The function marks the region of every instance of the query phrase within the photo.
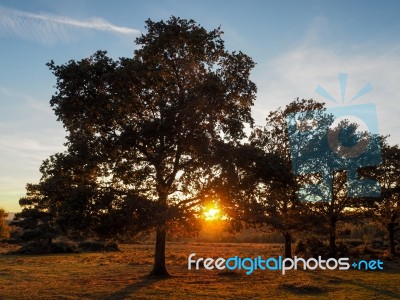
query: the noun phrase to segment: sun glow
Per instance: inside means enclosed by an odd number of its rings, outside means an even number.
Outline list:
[[[213,220],[220,219],[220,209],[219,209],[216,207],[210,207],[204,212],[205,220],[209,221]]]

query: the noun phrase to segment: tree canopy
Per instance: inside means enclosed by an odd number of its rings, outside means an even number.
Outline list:
[[[218,145],[229,143],[236,144],[244,137],[244,123],[252,124],[251,107],[255,98],[256,86],[250,79],[250,72],[254,65],[252,59],[241,52],[230,52],[225,49],[220,28],[208,32],[194,21],[172,17],[166,21],[155,22],[151,20],[146,21],[147,32],[136,39],[137,48],[132,58],[110,59],[105,51],[99,51],[88,58],[59,65],[52,61],[47,65],[57,78],[57,91],[50,102],[58,118],[63,124],[68,133],[68,156],[77,158],[82,157],[80,168],[91,170],[94,183],[113,191],[109,200],[109,209],[114,207],[130,194],[136,199],[145,199],[157,204],[152,217],[153,225],[157,232],[154,275],[166,275],[165,260],[165,239],[169,221],[177,218],[186,219],[185,214],[204,199],[202,188],[213,175],[210,164],[217,151]]]

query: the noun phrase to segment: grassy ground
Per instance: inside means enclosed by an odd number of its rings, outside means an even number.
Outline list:
[[[187,256],[194,251],[197,257],[227,257],[238,255],[243,257],[274,256],[281,254],[282,250],[281,245],[245,244],[174,243],[168,245],[167,261],[169,270],[173,276],[169,279],[159,280],[147,278],[146,274],[151,270],[153,245],[121,245],[121,251],[108,253],[89,253],[43,256],[20,256],[0,254],[0,299],[197,299],[201,298],[210,299],[354,299],[400,299],[400,264],[396,262],[385,262],[385,271],[290,271],[283,277],[279,271],[256,271],[247,277],[244,272],[232,273],[214,270],[187,270]]]

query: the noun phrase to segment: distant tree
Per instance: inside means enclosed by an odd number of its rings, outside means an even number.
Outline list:
[[[293,234],[303,230],[312,231],[316,227],[320,233],[323,228],[329,235],[329,242],[330,256],[336,256],[336,241],[337,223],[345,219],[350,214],[346,211],[357,206],[358,202],[347,193],[347,177],[345,172],[339,168],[341,158],[335,153],[328,144],[328,134],[340,134],[345,137],[357,137],[349,133],[354,127],[346,120],[334,128],[330,128],[334,121],[334,116],[325,111],[324,104],[311,100],[301,100],[297,99],[282,109],[280,108],[270,113],[265,127],[255,129],[251,137],[251,143],[267,153],[274,153],[286,162],[281,171],[286,174],[283,181],[265,181],[262,188],[263,204],[268,223],[281,233],[285,240],[285,256],[291,256],[291,243]],[[354,164],[364,165],[361,160],[368,159],[367,154],[358,159]],[[363,135],[358,138],[363,139]]]
[[[396,248],[396,244],[395,237],[397,232],[400,232],[400,150],[398,145],[391,146],[387,143],[386,138],[382,137],[381,141],[382,163],[378,167],[371,170],[367,170],[370,176],[372,176],[378,180],[381,186],[381,196],[378,198],[372,198],[364,199],[361,208],[367,215],[379,223],[382,227],[386,229],[389,239],[390,254],[394,256],[398,255]]]
[[[342,171],[343,172],[336,172],[332,174],[332,193],[330,196],[314,202],[313,209],[322,216],[322,223],[319,229],[328,233],[329,239],[329,257],[335,257],[337,253],[337,247],[336,243],[337,237],[337,228],[338,222],[345,221],[349,219],[354,219],[361,216],[355,212],[351,213],[347,210],[350,208],[355,209],[358,205],[356,199],[350,198],[347,192],[347,180],[346,173]]]
[[[9,227],[7,223],[6,219],[8,215],[5,211],[4,209],[0,209],[0,238],[5,238],[9,237],[10,228]]]
[[[359,206],[358,196],[365,194],[366,188],[362,183],[372,183],[371,187],[375,188],[372,181],[359,174],[359,170],[378,161],[374,158],[379,158],[379,150],[377,137],[367,132],[356,131],[358,125],[345,119],[334,126],[334,116],[324,110],[311,110],[297,120],[296,128],[291,124],[289,131],[292,141],[295,140],[295,146],[291,157],[293,165],[297,169],[298,179],[303,188],[297,193],[303,200],[310,203],[309,208],[321,216],[324,221],[321,228],[325,228],[329,235],[329,256],[336,257],[336,239],[338,222],[343,221],[350,215],[354,218],[361,215],[349,212]],[[366,145],[361,151],[350,155],[348,151],[357,151],[359,145]],[[337,137],[338,141],[332,144],[332,137]],[[311,126],[311,130],[306,128]]]
[[[22,229],[22,235],[20,238],[26,242],[33,241],[40,245],[40,251],[38,254],[51,253],[51,247],[53,238],[57,235],[57,229],[55,225],[55,219],[54,206],[49,205],[46,198],[41,196],[40,184],[27,184],[26,190],[27,190],[26,196],[20,199],[19,203],[23,208],[21,212],[15,214],[14,218],[11,224]]]
[[[15,214],[12,224],[22,229],[22,234],[21,239],[27,242],[35,242],[37,248],[36,253],[51,254],[52,240],[61,233],[62,229],[60,214],[60,206],[65,198],[74,187],[70,185],[71,181],[67,180],[68,176],[68,170],[72,170],[71,166],[66,163],[67,159],[65,154],[59,153],[45,160],[40,167],[40,172],[43,174],[38,184],[27,184],[26,189],[26,195],[19,200],[19,203],[22,208],[21,212]],[[75,216],[79,218],[79,224],[84,224],[84,219]]]
[[[291,114],[295,113],[319,110],[323,110],[323,104],[311,100],[297,99],[282,109],[280,108],[274,111],[270,112],[267,118],[265,127],[256,128],[253,132],[250,138],[250,143],[264,152],[266,156],[274,155],[280,159],[279,171],[281,175],[273,181],[264,175],[269,172],[267,168],[268,164],[264,164],[264,172],[259,172],[259,184],[255,190],[258,195],[258,200],[256,206],[260,206],[259,211],[260,216],[264,216],[264,222],[282,234],[284,241],[284,253],[285,257],[291,257],[293,236],[296,232],[300,232],[305,229],[310,230],[319,219],[310,207],[310,203],[303,202],[299,200],[298,193],[300,178],[295,176],[292,170],[292,164],[290,146],[287,125],[287,117]]]
[[[245,135],[243,131],[245,121],[252,124],[251,107],[255,98],[256,87],[249,77],[254,64],[251,58],[241,52],[229,52],[225,50],[221,31],[216,29],[209,32],[191,20],[172,17],[167,22],[146,20],[147,32],[135,40],[139,48],[134,53],[134,57],[113,61],[103,52],[99,51],[89,58],[58,66],[53,62],[47,64],[57,78],[57,93],[52,97],[51,104],[57,116],[68,132],[68,146],[78,152],[86,151],[97,160],[96,164],[103,174],[103,179],[123,188],[125,195],[132,194],[136,199],[146,199],[155,203],[158,209],[150,215],[156,229],[155,257],[152,275],[161,276],[168,275],[165,263],[165,250],[167,230],[176,221],[190,220],[194,206],[203,200],[202,185],[212,174],[209,161],[216,143],[220,142],[237,144]]]

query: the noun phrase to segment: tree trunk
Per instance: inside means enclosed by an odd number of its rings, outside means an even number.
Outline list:
[[[395,225],[397,225],[393,223],[389,223],[387,228],[388,228],[389,237],[390,253],[391,256],[396,256],[395,240]]]
[[[156,243],[155,250],[154,263],[153,268],[150,274],[150,276],[161,277],[166,277],[170,276],[166,268],[165,259],[166,234],[166,230],[165,227],[157,230],[156,235]]]
[[[292,256],[292,238],[290,233],[288,232],[287,232],[283,234],[284,238],[284,257],[287,258],[291,258]]]
[[[158,220],[156,235],[156,241],[153,268],[149,276],[154,277],[168,277],[170,276],[166,268],[165,258],[166,240],[167,217],[168,209],[166,200],[167,200],[167,193],[160,193],[159,199],[160,209],[161,207],[160,213],[156,217]]]
[[[166,237],[166,231],[165,226],[164,228],[158,229],[156,233],[156,243],[155,248],[154,263],[153,268],[150,274],[150,276],[159,277],[166,277],[170,276],[166,268],[165,259]]]
[[[330,224],[329,231],[329,256],[332,257],[336,257],[336,222],[333,220],[332,219]]]
[[[170,276],[166,268],[165,256],[166,242],[167,228],[168,210],[167,199],[168,195],[165,191],[165,187],[159,187],[159,196],[158,203],[160,207],[159,213],[154,216],[158,221],[156,233],[156,240],[153,269],[148,276],[154,277],[158,277],[163,278]]]
[[[45,240],[43,243],[46,250],[45,249],[46,253],[47,254],[51,254],[52,252],[51,247],[52,249],[52,238],[50,237],[46,239]]]

